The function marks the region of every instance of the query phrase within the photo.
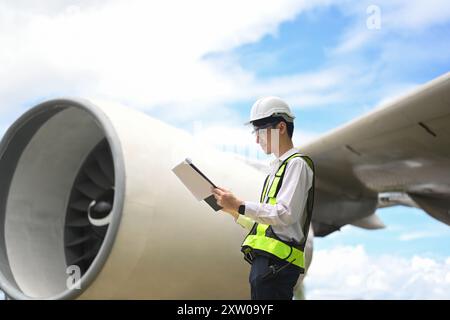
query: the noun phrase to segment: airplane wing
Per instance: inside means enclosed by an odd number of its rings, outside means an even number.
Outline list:
[[[450,226],[450,72],[437,78],[405,96],[382,106],[365,115],[331,131],[318,139],[299,148],[314,160],[316,168],[316,191],[313,224],[315,236],[325,236],[347,224],[351,224],[370,229],[384,226],[374,213],[378,207],[400,204],[422,208],[427,214]]]

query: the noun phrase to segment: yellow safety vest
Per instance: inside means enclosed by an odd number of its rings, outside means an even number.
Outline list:
[[[244,259],[251,264],[255,254],[268,255],[290,263],[300,268],[302,273],[304,272],[305,262],[304,253],[304,249],[311,219],[314,199],[314,165],[312,160],[307,156],[295,153],[282,162],[275,175],[270,187],[268,188],[270,174],[266,178],[259,202],[263,203],[267,193],[267,189],[269,189],[266,203],[274,205],[277,203],[276,197],[281,187],[287,165],[290,160],[299,157],[303,158],[313,171],[313,178],[312,185],[308,192],[306,207],[307,211],[307,215],[303,229],[304,238],[302,243],[290,243],[279,238],[274,232],[271,226],[255,222],[251,230],[243,242],[241,250],[244,254]]]

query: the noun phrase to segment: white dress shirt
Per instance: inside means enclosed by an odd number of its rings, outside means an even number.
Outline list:
[[[312,185],[313,171],[302,158],[297,157],[289,161],[286,167],[284,176],[281,187],[276,198],[277,202],[275,205],[249,201],[244,201],[245,207],[245,215],[240,215],[236,221],[239,225],[250,230],[255,221],[259,223],[271,225],[274,232],[283,240],[300,242],[304,240],[304,236],[302,228],[307,215],[306,210],[306,206],[308,191]],[[295,153],[300,153],[298,149],[292,148],[278,158],[271,162],[270,168],[271,168],[269,179],[268,190],[281,163],[286,159]],[[263,202],[267,201],[267,194],[266,197]]]

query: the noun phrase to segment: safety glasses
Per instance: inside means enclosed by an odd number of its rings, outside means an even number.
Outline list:
[[[279,123],[277,122],[275,123],[270,123],[257,127],[254,126],[252,132],[252,134],[257,135],[259,135],[259,131],[265,129],[271,128],[275,128],[275,126]]]

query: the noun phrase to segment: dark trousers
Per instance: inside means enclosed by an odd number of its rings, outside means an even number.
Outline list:
[[[251,289],[251,300],[291,300],[293,296],[293,289],[300,275],[300,269],[294,265],[290,265],[284,268],[274,275],[271,271],[271,265],[277,269],[287,264],[283,262],[261,255],[254,257],[249,278]]]

